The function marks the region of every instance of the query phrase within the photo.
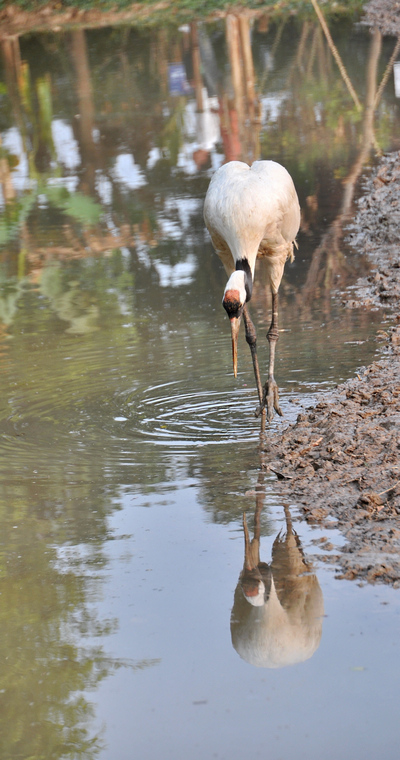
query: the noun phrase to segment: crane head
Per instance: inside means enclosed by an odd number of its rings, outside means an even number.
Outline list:
[[[246,277],[244,271],[235,271],[230,277],[226,286],[222,303],[229,317],[231,326],[232,344],[233,369],[235,378],[237,377],[237,344],[240,324],[244,306],[247,300],[246,281]]]

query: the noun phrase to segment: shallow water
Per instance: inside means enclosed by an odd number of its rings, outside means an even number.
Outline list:
[[[229,67],[245,60],[222,23],[181,30],[120,28],[28,36],[2,46],[0,121],[2,145],[0,243],[0,468],[2,675],[0,680],[2,757],[43,757],[240,758],[245,752],[274,758],[397,757],[399,591],[381,587],[363,587],[336,579],[334,570],[319,560],[321,531],[303,524],[294,504],[289,506],[300,543],[265,571],[266,582],[285,588],[287,564],[296,563],[296,580],[285,608],[290,628],[271,615],[269,633],[257,648],[269,647],[271,664],[304,660],[284,667],[256,667],[245,661],[255,656],[237,610],[248,604],[238,583],[244,556],[242,516],[246,510],[251,537],[259,519],[260,559],[269,564],[287,529],[284,508],[274,491],[274,478],[263,476],[259,450],[260,423],[253,416],[256,401],[250,356],[241,336],[238,381],[232,377],[229,326],[220,302],[226,278],[203,229],[202,202],[212,171],[226,158],[272,158],[284,162],[295,179],[304,213],[295,263],[287,266],[280,293],[280,328],[276,373],[285,420],[292,420],[318,393],[349,377],[377,354],[376,333],[384,314],[344,309],[339,295],[368,265],[341,241],[355,180],[373,155],[369,127],[352,102],[317,25],[292,22],[266,28],[260,20],[251,30],[256,102],[229,79]],[[371,98],[371,71],[380,82],[394,46],[390,38],[378,43],[368,32],[342,23],[331,30],[361,100]],[[383,150],[398,147],[399,113],[390,78],[375,112],[375,139]],[[259,357],[264,372],[267,360],[268,294],[260,265],[251,305],[259,336]],[[319,613],[304,622],[297,605],[310,596]],[[261,628],[260,608],[252,606],[244,616],[253,632]],[[196,85],[196,29],[199,41],[204,89]],[[289,629],[297,645],[276,654]],[[236,648],[231,643],[230,621],[235,598]],[[326,533],[334,548],[344,543],[334,528]],[[196,112],[196,96],[203,99],[204,112]],[[292,653],[304,636],[303,655]]]

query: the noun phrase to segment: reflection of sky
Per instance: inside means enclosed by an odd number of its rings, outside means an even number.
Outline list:
[[[29,169],[27,157],[24,151],[22,139],[19,131],[15,126],[10,129],[5,131],[1,136],[3,148],[9,153],[18,157],[19,163],[12,169],[12,180],[14,188],[18,194],[19,193],[35,184],[32,180],[29,180]],[[4,205],[4,200],[1,193],[1,205]]]
[[[191,228],[191,221],[193,214],[197,213],[202,202],[198,198],[180,197],[166,199],[162,215],[158,215],[158,223],[163,239],[175,240],[177,244],[184,240],[184,250],[188,247],[192,239]],[[177,287],[189,284],[194,278],[197,267],[197,261],[195,255],[189,254],[182,260],[173,265],[168,262],[157,257],[154,249],[150,257],[145,246],[139,244],[136,249],[139,260],[146,268],[153,267],[158,274],[160,287]]]
[[[159,276],[159,281],[160,287],[169,287],[167,286],[177,287],[188,284],[193,280],[197,265],[195,255],[189,254],[184,261],[181,261],[174,265],[158,261],[154,261],[154,266]]]
[[[103,205],[107,206],[111,205],[112,201],[112,184],[110,180],[98,172],[96,172],[96,190],[98,194]]]
[[[52,136],[56,152],[58,162],[63,165],[69,170],[73,170],[78,168],[80,164],[80,157],[78,144],[74,136],[71,125],[60,119],[54,119],[52,122]]]
[[[185,259],[173,264],[158,259],[153,255],[150,257],[146,246],[138,240],[135,247],[136,255],[140,263],[147,269],[153,268],[158,274],[160,287],[177,287],[188,284],[193,281],[197,267],[197,262],[196,257],[192,254],[188,254]],[[129,249],[122,248],[123,253],[129,256]]]
[[[178,197],[165,199],[164,209],[166,214],[174,214],[178,216],[179,232],[179,238],[184,234],[184,228],[189,228],[190,230],[191,217],[197,213],[202,203],[199,199],[191,197],[180,198]],[[172,224],[171,231],[172,237],[176,237],[176,225]],[[161,221],[163,225],[171,223],[164,217]]]
[[[161,160],[162,158],[162,152],[159,148],[155,147],[149,151],[147,162],[147,169],[149,170],[153,169],[157,162]]]
[[[281,93],[275,93],[274,95],[270,95],[262,97],[260,101],[261,105],[261,117],[263,122],[266,118],[270,121],[274,122],[278,120],[280,113],[281,108],[285,100],[287,100],[290,96],[288,92],[283,92]]]
[[[203,112],[197,112],[197,105],[195,100],[189,100],[186,107],[184,118],[185,133],[189,138],[193,140],[193,145],[210,151],[220,139],[219,104],[217,98],[211,98],[207,97],[207,90],[203,87],[203,100],[204,108]]]
[[[193,156],[197,150],[208,151],[214,170],[223,160],[223,155],[217,152],[217,147],[221,139],[218,100],[207,96],[207,90],[203,89],[204,111],[199,114],[194,97],[187,100],[184,119],[184,142],[178,160],[178,166],[187,175],[199,172]],[[62,119],[53,119],[52,124],[52,134],[57,164],[66,176],[46,177],[46,183],[50,186],[64,186],[72,193],[76,191],[79,180],[77,173],[81,163],[79,146],[70,123]],[[157,213],[158,228],[162,238],[175,241],[178,246],[184,241],[186,248],[192,241],[193,236],[191,226],[192,217],[199,212],[201,201],[194,197],[165,197],[162,210]],[[163,258],[158,258],[155,248],[149,257],[147,245],[142,241],[136,240],[136,253],[143,266],[156,270],[159,280],[160,287],[174,287],[185,286],[194,280],[197,265],[195,256],[189,253],[176,263],[171,264]],[[18,194],[36,186],[36,179],[29,179],[29,165],[19,130],[13,127],[2,135],[4,149],[19,157],[19,163],[12,172],[13,183]],[[148,184],[147,178],[130,153],[122,153],[116,157],[112,171],[112,178],[128,191],[136,191]],[[111,207],[113,199],[112,182],[98,170],[96,174],[96,191],[104,207]],[[147,169],[151,170],[163,156],[160,148],[153,148],[148,155]],[[45,192],[42,200],[45,205]]]
[[[18,157],[18,163],[12,170],[12,180],[13,186],[18,195],[36,187],[37,179],[29,177],[29,166],[28,157],[25,151],[22,137],[18,128],[14,127],[2,133],[1,138],[4,149],[9,153]],[[57,160],[62,165],[71,171],[75,170],[80,164],[79,148],[70,125],[56,118],[52,123],[52,134]],[[75,176],[55,177],[45,179],[48,186],[62,186],[67,188],[69,192],[75,192],[79,179]],[[0,205],[4,207],[4,199],[0,187]]]
[[[139,167],[135,163],[132,154],[121,154],[118,155],[112,172],[115,179],[127,188],[134,190],[139,188],[147,184],[146,179]]]
[[[178,159],[178,165],[186,174],[194,174],[198,172],[198,167],[193,157],[196,151],[202,150],[209,153],[211,157],[215,152],[216,146],[221,140],[219,111],[218,113],[219,106],[218,99],[214,97],[208,98],[206,88],[203,88],[203,104],[204,108],[203,112],[198,112],[195,99],[188,100],[185,110],[184,117],[184,132],[186,139]]]

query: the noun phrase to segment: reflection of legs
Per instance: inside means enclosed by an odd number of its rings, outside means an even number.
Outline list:
[[[246,304],[243,310],[243,315],[245,327],[246,339],[251,351],[254,372],[258,394],[261,407],[258,407],[258,415],[263,408],[263,390],[260,375],[257,353],[256,342],[256,333],[255,328],[250,316]]]
[[[272,293],[272,318],[269,330],[267,336],[269,343],[269,358],[268,379],[264,387],[263,401],[262,405],[267,407],[267,417],[270,422],[273,418],[274,414],[274,409],[281,416],[283,416],[279,403],[279,398],[278,387],[274,378],[274,367],[276,343],[279,337],[278,330],[278,294]]]

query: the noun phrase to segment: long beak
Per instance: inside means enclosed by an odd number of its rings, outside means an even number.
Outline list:
[[[232,340],[232,349],[233,367],[234,377],[237,378],[237,345],[239,329],[240,328],[241,316],[237,317],[233,317],[230,319]]]

